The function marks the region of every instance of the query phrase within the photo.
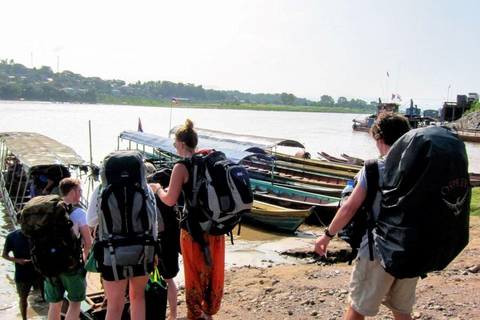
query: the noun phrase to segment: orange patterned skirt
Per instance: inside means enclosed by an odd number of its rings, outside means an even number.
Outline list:
[[[208,315],[214,315],[219,311],[223,294],[224,283],[225,253],[225,236],[208,236],[213,263],[211,267],[207,267],[205,264],[202,251],[200,245],[194,241],[190,234],[186,230],[182,229],[180,242],[182,251],[185,279],[185,290],[187,310],[187,318],[190,320],[195,320],[200,318],[203,312]],[[205,241],[208,234],[204,233]]]

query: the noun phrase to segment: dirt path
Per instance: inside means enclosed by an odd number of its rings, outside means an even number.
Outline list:
[[[288,252],[302,258],[299,265],[286,265],[265,261],[265,267],[235,267],[228,270],[226,274],[225,294],[221,310],[214,319],[236,319],[249,320],[272,319],[342,319],[347,305],[348,284],[352,267],[344,262],[332,264],[314,259],[312,241],[307,241],[302,247]],[[414,317],[418,319],[480,319],[480,300],[478,296],[480,289],[480,273],[467,272],[468,267],[480,263],[480,217],[471,217],[470,242],[466,249],[443,271],[432,273],[426,278],[420,281],[417,290],[417,299],[414,309]],[[335,251],[342,257],[345,248],[344,243],[338,240],[331,243],[329,259],[333,259]],[[179,300],[179,316],[184,317],[186,314],[183,290],[180,290],[182,296]],[[370,319],[392,319],[388,310],[382,307],[378,316]]]

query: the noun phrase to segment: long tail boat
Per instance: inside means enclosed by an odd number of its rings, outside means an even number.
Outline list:
[[[244,213],[241,220],[256,227],[262,226],[267,228],[276,229],[277,231],[290,232],[288,233],[295,232],[298,228],[311,213],[311,208],[307,209],[292,209],[256,200],[254,200],[253,206],[250,212]]]
[[[71,148],[55,140],[41,134],[30,132],[1,132],[0,137],[0,167],[1,171],[0,178],[0,197],[7,213],[12,222],[14,228],[18,229],[17,215],[23,208],[30,198],[30,188],[35,176],[39,176],[48,170],[57,170],[64,173],[68,172],[71,177],[79,179],[84,184],[84,195],[81,199],[80,205],[87,209],[90,192],[93,192],[94,184],[98,179],[99,167],[86,161]],[[105,308],[100,307],[105,298],[99,275],[87,273],[87,296],[81,307],[81,319],[102,320],[105,316]],[[65,298],[62,313],[64,318],[68,302]]]

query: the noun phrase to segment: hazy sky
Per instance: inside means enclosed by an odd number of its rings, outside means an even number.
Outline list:
[[[315,0],[161,1],[111,1],[99,0],[69,1],[7,0],[2,2],[0,18],[0,59],[12,59],[29,67],[49,66],[55,71],[67,70],[87,76],[98,76],[104,79],[120,79],[129,82],[157,80],[190,83],[218,90],[236,90],[255,93],[292,93],[298,96],[318,101],[324,93],[336,99],[341,96],[369,101],[390,97],[392,93],[401,94],[404,104],[411,98],[422,108],[440,107],[445,99],[455,100],[457,94],[480,93],[480,1],[470,0],[361,0],[339,1]]]

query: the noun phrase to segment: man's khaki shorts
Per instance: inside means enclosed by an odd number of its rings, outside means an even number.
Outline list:
[[[349,301],[352,308],[359,313],[365,316],[374,316],[378,313],[380,305],[382,303],[390,309],[402,314],[411,314],[415,300],[415,292],[418,278],[396,279],[385,271],[378,260],[371,261],[367,258],[362,258],[358,257],[355,261],[355,265],[351,276],[350,287]]]

